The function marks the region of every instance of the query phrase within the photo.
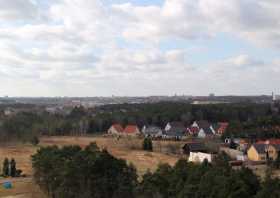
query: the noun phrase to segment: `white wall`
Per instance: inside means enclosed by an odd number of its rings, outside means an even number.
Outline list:
[[[190,162],[201,163],[206,159],[211,163],[213,158],[213,155],[211,154],[199,152],[190,152],[189,160]]]

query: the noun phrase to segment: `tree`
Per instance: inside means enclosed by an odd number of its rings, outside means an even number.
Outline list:
[[[32,163],[34,170],[34,176],[35,180],[42,190],[46,192],[50,197],[69,198],[133,198],[137,182],[137,176],[135,168],[131,165],[129,165],[123,160],[117,159],[111,155],[105,150],[100,150],[94,142],[82,150],[79,146],[69,146],[61,148],[55,147],[47,147],[39,149],[36,154],[32,158]]]
[[[237,148],[237,144],[235,143],[233,139],[232,140],[231,138],[229,147],[232,149],[236,149]]]
[[[10,164],[8,158],[5,158],[3,164],[3,175],[4,177],[8,177],[9,175],[9,171],[10,169],[9,168]]]
[[[10,164],[10,176],[12,177],[16,177],[17,170],[16,167],[16,162],[12,157]]]
[[[40,142],[38,137],[37,136],[33,136],[31,140],[32,145],[36,146],[36,145],[40,144],[38,143]]]
[[[279,198],[280,196],[280,180],[278,179],[272,179],[271,177],[267,177],[262,186],[261,190],[257,193],[256,198]]]
[[[145,139],[144,137],[143,144],[143,150],[148,151],[153,151],[153,144],[151,138],[147,137]]]

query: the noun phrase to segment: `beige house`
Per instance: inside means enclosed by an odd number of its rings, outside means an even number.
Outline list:
[[[247,153],[248,157],[249,160],[254,161],[265,161],[267,158],[267,149],[268,145],[266,144],[254,144],[248,149]]]
[[[280,145],[278,144],[272,144],[268,146],[267,149],[268,155],[270,159],[275,160],[276,160],[280,151]]]

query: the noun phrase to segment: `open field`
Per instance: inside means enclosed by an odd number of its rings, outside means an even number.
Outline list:
[[[27,178],[23,178],[8,180],[13,182],[14,188],[10,190],[6,190],[0,187],[0,197],[11,196],[17,195],[17,198],[25,198],[30,197],[39,198],[43,198],[43,196],[36,185],[32,181],[32,172],[31,155],[33,155],[40,146],[45,146],[56,145],[60,146],[71,145],[79,145],[83,147],[87,146],[91,142],[96,142],[99,147],[106,149],[113,155],[118,158],[124,159],[135,165],[139,174],[142,175],[148,170],[154,171],[159,163],[167,163],[171,165],[175,164],[179,157],[176,155],[169,155],[161,153],[171,145],[173,151],[180,148],[183,143],[181,142],[154,142],[154,149],[157,152],[146,152],[141,150],[142,140],[134,138],[123,138],[119,139],[106,137],[42,137],[39,146],[33,146],[29,144],[17,144],[0,146],[0,164],[3,160],[6,157],[15,159],[17,163],[17,168],[22,170],[27,176]],[[4,180],[0,178],[0,184],[4,182]]]

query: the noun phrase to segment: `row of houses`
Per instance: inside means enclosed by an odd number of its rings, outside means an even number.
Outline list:
[[[230,147],[221,146],[219,150],[220,152],[224,152],[230,157],[232,161],[230,162],[248,162],[246,161],[253,162],[265,162],[268,160],[273,161],[277,160],[277,159],[280,154],[280,140],[278,139],[273,139],[275,140],[259,141],[253,144],[250,144],[247,149],[243,151],[236,149],[228,148]],[[188,159],[190,162],[201,163],[205,160],[209,161],[207,162],[212,162],[216,154],[217,153],[213,153],[209,152],[203,143],[194,142],[190,142],[185,144],[182,149],[183,149],[183,153],[188,156]]]
[[[272,160],[272,161],[276,160],[278,156],[280,153],[280,143],[265,143],[257,142],[259,143],[252,144],[248,151],[247,150],[248,159],[252,161],[263,161]]]
[[[145,136],[147,136],[155,138],[165,138],[182,139],[187,136],[193,136],[201,138],[204,138],[218,136],[222,135],[226,130],[228,126],[228,123],[222,122],[215,124],[211,124],[207,121],[204,120],[200,121],[195,121],[191,126],[187,127],[181,122],[171,122],[167,123],[165,127],[163,129],[157,126],[144,125],[142,129],[140,130],[137,125],[129,125],[124,128],[119,124],[114,124],[108,129],[108,133],[110,134],[123,135],[135,135],[142,134]]]

